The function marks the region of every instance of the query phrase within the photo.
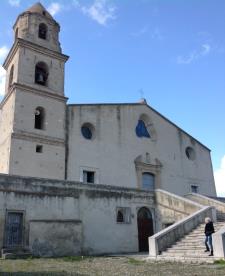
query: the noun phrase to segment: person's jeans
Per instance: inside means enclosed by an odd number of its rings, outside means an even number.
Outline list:
[[[206,247],[209,247],[212,252],[213,250],[212,239],[212,235],[208,235],[207,237],[206,235],[205,242]]]

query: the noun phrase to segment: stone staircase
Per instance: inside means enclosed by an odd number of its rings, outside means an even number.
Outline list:
[[[213,263],[217,258],[209,256],[209,252],[204,252],[205,248],[204,241],[204,230],[205,224],[200,224],[197,228],[192,231],[181,239],[175,243],[165,251],[164,251],[159,255],[155,258],[158,260],[179,261],[187,261],[201,263],[199,262],[204,262]],[[225,221],[219,221],[216,223],[214,223],[215,232],[219,230],[221,227],[225,225]]]

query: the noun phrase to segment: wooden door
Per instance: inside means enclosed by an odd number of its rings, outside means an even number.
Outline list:
[[[5,242],[5,246],[8,248],[18,247],[22,246],[23,236],[23,213],[11,212],[10,211],[7,215],[6,227]]]
[[[148,243],[148,238],[154,234],[153,229],[153,222],[151,213],[147,208],[143,207],[138,212],[138,216],[137,220],[138,226],[138,235],[139,247],[139,251],[144,252],[149,250]]]

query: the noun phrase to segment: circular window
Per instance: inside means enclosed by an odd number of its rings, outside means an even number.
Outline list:
[[[195,158],[195,152],[193,148],[189,147],[187,147],[185,151],[186,155],[189,160],[194,160]]]
[[[81,127],[81,132],[84,138],[89,140],[93,139],[94,129],[94,128],[91,124],[87,123],[85,124]]]

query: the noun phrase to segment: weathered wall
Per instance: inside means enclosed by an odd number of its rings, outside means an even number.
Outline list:
[[[25,228],[24,245],[31,248],[34,247],[36,251],[46,256],[51,253],[56,255],[62,245],[61,251],[65,253],[72,249],[67,247],[67,243],[73,239],[75,244],[74,252],[83,252],[83,254],[97,254],[117,252],[133,252],[138,251],[137,213],[140,207],[147,207],[152,213],[154,221],[154,232],[159,231],[158,221],[156,220],[154,198],[153,193],[132,189],[115,187],[100,185],[86,185],[81,183],[43,179],[20,177],[16,177],[5,175],[0,175],[0,219],[1,223],[0,232],[0,249],[3,245],[3,236],[5,224],[5,216],[7,210],[24,211],[25,219]],[[117,207],[127,207],[131,208],[131,219],[130,223],[116,223],[116,211]],[[44,242],[48,240],[48,232],[51,230],[52,237],[46,247],[42,246]],[[69,225],[69,221],[80,221],[80,224]],[[65,245],[60,241],[65,239]],[[82,226],[82,236],[81,233],[81,224]],[[56,246],[53,248],[53,242]],[[78,244],[78,236],[80,240]]]
[[[11,134],[13,127],[14,114],[15,100],[15,95],[11,94],[5,102],[0,104],[0,173],[8,173],[9,171],[9,165],[11,146]]]
[[[185,196],[185,197],[193,201],[203,205],[206,206],[211,206],[215,207],[215,208],[217,212],[217,218],[220,220],[224,220],[225,218],[225,202],[220,201],[213,198],[211,198],[201,195],[193,193],[191,193]]]
[[[81,254],[82,238],[82,228],[81,221],[77,220],[51,220],[46,221],[42,220],[31,220],[29,226],[29,244],[34,256],[50,257],[53,256],[70,256],[77,255]]]
[[[168,192],[161,190],[157,189],[159,190],[155,190],[155,194],[156,206],[159,222],[163,224],[159,227],[164,228],[169,225],[179,221],[201,209],[203,206],[190,200],[184,198]]]
[[[161,172],[158,177],[157,188],[164,189],[173,193],[181,195],[189,193],[191,189],[191,184],[198,185],[200,193],[212,196],[216,194],[210,157],[210,151],[205,147],[171,123],[145,104],[124,104],[120,105],[101,104],[97,105],[68,105],[68,122],[69,126],[68,133],[69,152],[68,159],[68,179],[77,181],[82,180],[82,168],[85,167],[98,171],[99,178],[98,181],[109,185],[122,185],[135,188],[139,186],[135,164],[137,157],[141,157],[149,160],[144,162],[154,166],[161,164]],[[143,115],[147,118],[147,125],[152,139],[137,137],[135,131],[138,121]],[[81,133],[81,126],[85,123],[91,123],[95,128],[93,140],[88,140],[83,137]],[[188,159],[185,153],[186,146],[191,146],[194,150],[196,156],[194,160]]]

